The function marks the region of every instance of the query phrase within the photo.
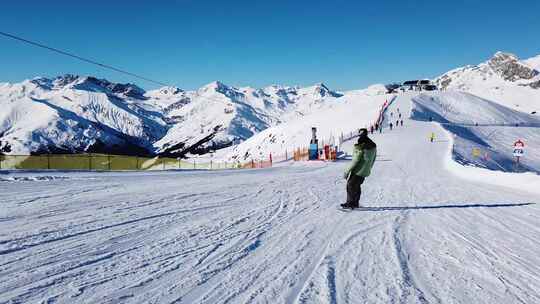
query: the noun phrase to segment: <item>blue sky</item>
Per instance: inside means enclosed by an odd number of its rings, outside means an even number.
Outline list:
[[[361,88],[374,83],[401,81],[408,78],[433,77],[459,66],[478,63],[487,59],[498,50],[513,52],[523,59],[540,54],[540,1],[463,1],[338,1],[144,1],[4,1],[0,10],[0,30],[34,40],[186,89],[193,89],[217,79],[229,85],[261,87],[272,84],[305,85],[323,82],[333,89],[343,90]],[[13,82],[37,76],[53,76],[66,73],[97,76],[118,82],[133,82],[148,90],[157,86],[15,41],[0,36],[0,82]]]

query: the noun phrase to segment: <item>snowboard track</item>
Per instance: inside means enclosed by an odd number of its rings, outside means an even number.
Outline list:
[[[413,276],[412,272],[409,266],[409,257],[406,251],[404,237],[403,229],[409,216],[409,211],[405,211],[394,220],[392,235],[393,243],[396,255],[401,272],[402,278],[402,294],[400,298],[400,303],[409,303],[409,296],[411,296],[411,290],[413,290],[419,303],[425,304],[429,304],[423,292],[415,282]]]

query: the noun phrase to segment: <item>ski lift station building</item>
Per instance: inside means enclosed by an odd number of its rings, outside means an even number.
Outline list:
[[[433,84],[430,80],[426,79],[421,79],[423,80],[410,80],[403,82],[403,83],[399,89],[402,91],[429,91],[438,90],[437,86]]]

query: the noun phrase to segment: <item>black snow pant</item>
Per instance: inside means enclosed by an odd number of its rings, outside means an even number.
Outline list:
[[[348,179],[347,182],[347,204],[350,205],[357,207],[359,206],[359,202],[361,194],[361,186],[365,179],[364,177],[351,174]]]

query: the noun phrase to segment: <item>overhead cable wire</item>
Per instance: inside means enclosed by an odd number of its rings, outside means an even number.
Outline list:
[[[172,86],[166,83],[158,81],[133,73],[114,67],[110,65],[98,62],[94,60],[88,59],[78,55],[62,50],[52,47],[33,41],[11,34],[4,32],[0,31],[0,35],[32,45],[41,48],[61,54],[70,57],[74,58],[78,60],[112,70],[116,72],[131,76],[148,82],[164,86]]]

